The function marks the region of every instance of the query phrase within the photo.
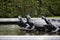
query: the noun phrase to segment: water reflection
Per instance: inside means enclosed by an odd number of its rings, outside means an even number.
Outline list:
[[[8,24],[10,25],[7,24],[5,25],[0,25],[0,35],[34,35],[36,31],[26,31],[18,29],[21,28],[16,24]]]
[[[27,31],[18,29],[21,28],[16,24],[7,24],[5,25],[0,25],[0,35],[54,35],[56,34],[49,33],[43,32],[45,31],[40,31],[40,32],[36,30],[32,31]]]

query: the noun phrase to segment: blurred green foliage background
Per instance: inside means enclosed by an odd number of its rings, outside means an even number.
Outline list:
[[[23,18],[24,17],[28,14],[32,16],[33,17],[38,17],[42,16],[42,15],[47,17],[50,16],[60,16],[60,0],[0,0],[0,18],[10,18],[14,17],[12,18],[19,16],[20,14]]]

